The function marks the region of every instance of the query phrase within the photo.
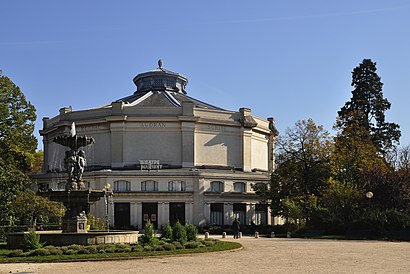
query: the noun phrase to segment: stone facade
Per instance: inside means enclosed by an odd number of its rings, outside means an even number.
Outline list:
[[[199,225],[208,225],[213,224],[226,225],[231,224],[234,217],[239,217],[242,224],[259,223],[271,223],[267,206],[263,204],[251,188],[253,184],[268,183],[274,160],[273,151],[276,132],[272,118],[267,120],[254,116],[249,108],[242,108],[237,111],[225,110],[190,97],[186,93],[187,78],[179,74],[163,69],[162,64],[158,69],[137,75],[134,80],[138,90],[132,95],[93,109],[74,111],[70,107],[60,109],[60,114],[52,118],[43,118],[43,128],[40,132],[43,138],[44,150],[44,173],[34,176],[38,183],[53,189],[64,189],[66,175],[63,171],[63,161],[65,148],[53,142],[54,137],[68,132],[71,123],[75,122],[78,134],[92,136],[95,140],[95,144],[86,147],[87,167],[82,179],[87,182],[86,187],[93,189],[101,189],[110,183],[114,193],[108,208],[110,221],[116,228],[135,227],[141,228],[148,219],[158,226],[177,221]],[[91,210],[97,217],[104,217],[106,213],[104,202],[98,202]]]

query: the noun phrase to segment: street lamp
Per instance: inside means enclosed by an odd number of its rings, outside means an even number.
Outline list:
[[[368,199],[371,199],[373,196],[373,192],[369,191],[365,194]]]

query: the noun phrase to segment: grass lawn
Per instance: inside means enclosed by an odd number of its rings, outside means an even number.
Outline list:
[[[124,252],[103,253],[83,254],[54,255],[38,256],[27,256],[9,257],[9,253],[13,251],[6,249],[6,246],[0,243],[0,263],[15,262],[50,262],[73,261],[99,260],[110,259],[127,259],[157,256],[180,255],[186,254],[210,252],[230,250],[241,248],[240,244],[235,242],[215,241],[215,244],[202,246],[195,248],[190,248],[156,251],[152,251],[140,250]]]

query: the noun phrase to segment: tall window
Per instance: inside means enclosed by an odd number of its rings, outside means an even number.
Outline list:
[[[145,191],[147,192],[154,191],[158,191],[158,181],[148,180],[146,181],[141,182],[141,191]]]
[[[186,191],[186,183],[183,181],[176,180],[168,182],[168,190],[171,191],[176,191],[174,192],[181,191]]]
[[[210,206],[210,221],[212,225],[223,225],[223,203],[212,203]]]
[[[210,191],[213,192],[224,192],[224,183],[220,181],[213,181],[212,183],[211,181],[211,186]]]
[[[113,191],[116,192],[130,192],[131,190],[131,183],[128,181],[123,180],[119,180],[114,182],[114,187]]]
[[[246,204],[244,203],[234,203],[233,206],[233,213],[235,219],[236,217],[241,225],[247,224],[246,223]]]
[[[262,225],[267,224],[267,205],[265,204],[256,204],[255,207],[255,224],[258,225]]]
[[[57,186],[57,189],[60,190],[64,190],[66,185],[66,182],[59,182]]]
[[[234,192],[239,192],[241,193],[246,192],[246,184],[243,182],[235,182],[234,185]]]

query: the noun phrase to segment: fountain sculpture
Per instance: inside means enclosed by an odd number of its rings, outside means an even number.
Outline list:
[[[41,240],[47,244],[59,246],[73,244],[80,244],[84,245],[104,243],[134,243],[138,242],[138,231],[109,231],[108,214],[108,198],[113,194],[107,185],[101,190],[91,190],[86,188],[82,178],[86,164],[85,152],[79,149],[94,143],[94,138],[87,136],[78,136],[76,133],[75,125],[73,122],[70,129],[70,134],[55,137],[53,141],[59,144],[71,148],[65,152],[64,165],[68,174],[66,186],[64,191],[50,189],[46,190],[39,189],[38,194],[47,197],[53,201],[62,202],[67,209],[66,213],[62,221],[62,231],[39,231]],[[105,197],[107,225],[107,231],[87,231],[87,219],[86,215],[90,210],[90,205],[102,198]],[[7,244],[9,248],[22,248],[24,232],[8,234]]]

